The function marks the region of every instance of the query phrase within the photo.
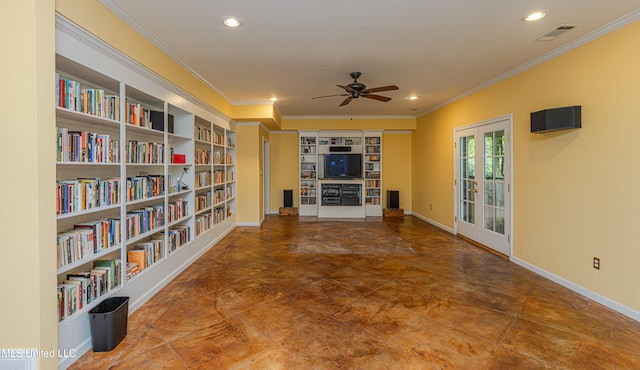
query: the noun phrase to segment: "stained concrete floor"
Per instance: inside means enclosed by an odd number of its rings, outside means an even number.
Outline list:
[[[261,227],[238,227],[129,317],[128,337],[112,352],[95,353],[91,350],[75,362],[71,369],[130,369],[134,368],[199,369],[596,369],[640,369],[640,323],[630,319],[531,272],[507,260],[410,216],[398,219],[375,218],[353,223],[354,229],[366,234],[370,222],[383,223],[415,250],[416,254],[347,254],[291,253],[290,243],[294,236],[312,233],[332,233],[325,223],[314,218],[269,216]],[[347,236],[357,241],[359,233]]]

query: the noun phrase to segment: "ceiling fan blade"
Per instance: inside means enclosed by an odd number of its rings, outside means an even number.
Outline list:
[[[386,91],[397,90],[399,89],[398,86],[393,85],[389,85],[387,86],[377,87],[375,88],[367,89],[368,92],[379,92]]]
[[[352,93],[356,91],[349,86],[337,85],[335,85],[343,89],[348,92]]]
[[[339,106],[344,106],[350,103],[353,98],[350,96],[344,100]]]
[[[312,99],[324,98],[328,97],[341,96],[348,96],[351,94],[335,94],[331,95],[327,95],[323,96],[312,97]]]
[[[391,100],[391,98],[383,96],[372,94],[368,94],[366,95],[362,95],[362,97],[376,100],[384,102],[387,102]]]

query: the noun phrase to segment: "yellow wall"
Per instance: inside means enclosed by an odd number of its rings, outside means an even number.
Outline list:
[[[294,207],[299,207],[299,179],[298,132],[294,131],[286,131],[288,132],[276,133],[272,132],[269,138],[270,144],[270,212],[277,212],[284,204],[283,190],[288,189],[293,189],[293,199]]]
[[[4,0],[0,6],[0,32],[3,48],[10,51],[10,57],[0,58],[0,75],[4,86],[9,88],[0,89],[0,98],[3,103],[2,134],[0,141],[0,166],[3,177],[0,194],[0,232],[3,236],[2,246],[3,256],[0,260],[0,295],[3,303],[0,307],[0,348],[28,348],[48,351],[57,349],[56,294],[55,264],[51,263],[56,257],[51,241],[55,238],[55,200],[55,193],[52,189],[55,179],[55,128],[54,92],[53,88],[55,41],[54,2],[37,0]],[[38,360],[40,368],[54,368],[58,360],[42,358]]]
[[[260,146],[258,143],[260,135],[259,134],[260,129],[257,123],[251,124],[239,124],[236,129],[236,169],[237,209],[237,221],[246,223],[251,222],[257,222],[260,218],[259,210],[260,198],[260,178],[261,156]]]
[[[637,106],[640,95],[640,48],[633,47],[640,39],[640,22],[636,22],[579,48],[516,76],[420,118],[413,142],[413,210],[447,226],[453,227],[453,128],[513,113],[513,141],[514,155],[513,252],[514,256],[640,312],[640,292],[637,288],[640,272],[636,264],[640,259],[636,230],[640,200],[636,195],[640,177],[636,140],[640,135]],[[582,129],[540,134],[529,133],[529,112],[568,105],[582,105]],[[593,256],[601,257],[601,270],[592,269]],[[434,203],[433,212],[425,211],[425,205]]]
[[[404,209],[405,213],[412,211],[412,180],[411,153],[412,151],[411,132],[405,131],[401,133],[383,133],[382,140],[382,192],[382,206],[386,209],[386,190],[398,190],[400,197],[400,208]]]

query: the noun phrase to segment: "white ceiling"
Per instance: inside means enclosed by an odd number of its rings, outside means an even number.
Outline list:
[[[640,2],[636,0],[482,0],[275,0],[100,0],[104,5],[234,104],[263,103],[274,95],[280,99],[275,105],[282,116],[417,116],[441,104],[509,75],[621,25],[640,19]],[[364,98],[355,99],[348,106],[338,107],[345,98],[340,96],[318,99],[311,97],[344,93],[336,84],[345,85],[352,82],[349,72],[363,72],[359,80],[370,88],[394,84],[400,89],[377,94],[393,98],[386,103]],[[552,41],[533,41],[561,24],[580,25]],[[239,28],[229,29],[222,24],[222,17],[234,15],[243,22]],[[531,23],[522,21],[523,17],[537,9],[548,13],[542,20]],[[419,100],[411,101],[406,97],[416,94]]]

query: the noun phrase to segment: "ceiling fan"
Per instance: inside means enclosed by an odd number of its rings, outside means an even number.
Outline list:
[[[396,90],[400,89],[396,85],[391,85],[367,89],[365,84],[358,82],[357,79],[361,76],[361,72],[353,72],[349,74],[354,80],[353,82],[345,86],[341,85],[335,85],[345,90],[346,93],[314,97],[311,99],[339,96],[348,96],[339,106],[344,106],[350,103],[354,99],[361,97],[386,102],[390,101],[391,98],[371,93],[386,91]]]

